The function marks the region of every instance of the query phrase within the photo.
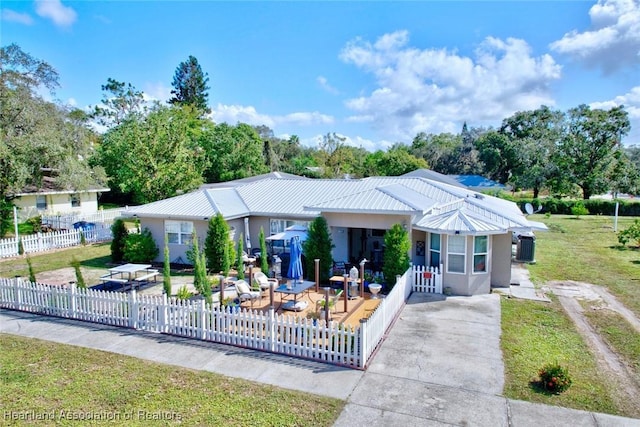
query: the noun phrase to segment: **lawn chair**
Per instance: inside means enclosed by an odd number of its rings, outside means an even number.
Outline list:
[[[235,287],[237,292],[237,296],[241,302],[249,300],[251,303],[252,308],[255,300],[261,300],[261,292],[257,291],[252,291],[250,288],[248,283],[244,280],[239,280],[235,282]]]
[[[269,278],[265,273],[261,272],[256,272],[253,276],[253,285],[252,290],[257,291],[259,290],[260,292],[269,291],[272,282],[274,284],[274,288],[276,288],[280,285],[278,279],[273,278]]]

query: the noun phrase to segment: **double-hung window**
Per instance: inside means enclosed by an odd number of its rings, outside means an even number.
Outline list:
[[[192,242],[193,222],[187,221],[183,221],[165,220],[165,232],[168,238],[168,243],[175,244],[186,245],[190,245]]]
[[[488,236],[475,236],[474,239],[473,267],[473,273],[480,273],[487,272],[488,250]]]
[[[36,198],[36,206],[37,210],[47,210],[47,200],[46,195],[37,195]]]
[[[429,244],[429,266],[435,267],[439,267],[440,263],[441,243],[441,235],[432,233],[430,233]]]
[[[447,241],[447,272],[452,273],[465,273],[466,253],[466,236],[460,235],[449,235]]]

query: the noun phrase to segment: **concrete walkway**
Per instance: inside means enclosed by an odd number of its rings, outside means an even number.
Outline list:
[[[400,425],[423,426],[567,426],[619,426],[640,427],[640,420],[624,418],[506,399],[500,395],[503,387],[504,370],[500,348],[500,302],[497,294],[472,297],[447,297],[413,293],[366,372],[341,368],[330,365],[198,341],[4,310],[0,310],[0,332],[37,338],[68,344],[99,349],[169,364],[213,372],[254,381],[346,400],[347,404],[334,426],[391,426]]]

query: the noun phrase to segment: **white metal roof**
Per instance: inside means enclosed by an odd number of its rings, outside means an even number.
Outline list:
[[[414,218],[413,227],[420,230],[449,233],[503,233],[513,229],[531,228],[530,224],[515,203],[478,193],[471,190],[420,177],[373,177],[361,179],[295,179],[268,176],[262,179],[224,188],[202,189],[183,195],[137,207],[131,208],[130,213],[140,216],[160,217],[209,218],[219,212],[227,219],[253,215],[311,219],[323,212],[340,212],[378,214],[409,214]]]

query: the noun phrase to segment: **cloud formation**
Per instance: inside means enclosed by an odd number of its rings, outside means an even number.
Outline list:
[[[0,16],[1,20],[9,22],[14,22],[26,25],[32,25],[33,21],[32,17],[26,13],[19,13],[9,9],[1,9]]]
[[[562,39],[554,42],[550,45],[551,49],[579,60],[590,66],[601,67],[605,74],[611,73],[622,67],[640,64],[640,0],[600,0],[589,11],[592,30],[581,32],[574,30],[564,35]]]
[[[346,106],[356,113],[347,120],[353,122],[368,122],[389,139],[411,140],[418,132],[459,132],[462,121],[467,121],[475,125],[497,122],[517,111],[538,108],[541,104],[554,105],[548,84],[560,78],[561,68],[549,54],[533,58],[529,45],[523,40],[512,38],[505,40],[489,37],[477,48],[473,58],[459,55],[454,51],[443,49],[420,49],[408,46],[409,36],[407,30],[382,35],[374,44],[359,38],[347,43],[339,55],[341,59],[374,76],[378,87],[369,94],[346,100]]]
[[[600,102],[594,102],[590,104],[590,107],[596,109],[603,109],[607,110],[617,106],[623,105],[628,114],[629,119],[631,126],[630,132],[623,141],[632,144],[640,144],[640,86],[636,86],[627,93],[622,95],[617,96],[613,99]]]
[[[52,20],[56,26],[63,27],[69,27],[77,20],[77,14],[73,8],[62,5],[61,0],[35,0],[36,12],[39,16]]]
[[[327,92],[331,94],[335,95],[339,94],[339,90],[329,84],[327,79],[323,76],[318,76],[316,80],[323,89]]]
[[[212,110],[210,116],[214,122],[219,123],[225,122],[231,125],[234,125],[239,122],[254,125],[264,125],[272,129],[277,126],[285,126],[289,125],[298,126],[307,126],[321,124],[333,124],[334,117],[316,112],[297,112],[284,115],[270,115],[258,113],[254,106],[229,105],[217,104]]]

